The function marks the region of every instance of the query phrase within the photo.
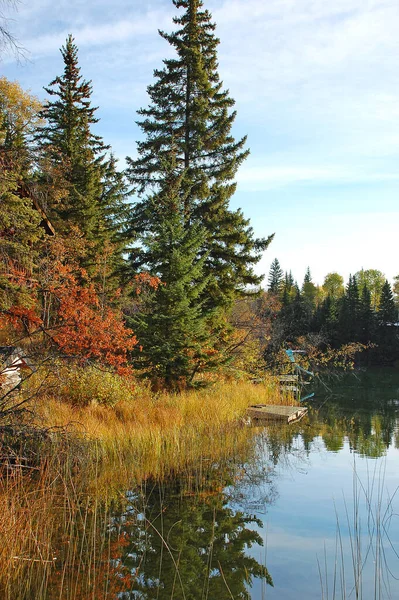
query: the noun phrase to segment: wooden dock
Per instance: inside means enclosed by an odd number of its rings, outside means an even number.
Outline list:
[[[298,421],[307,414],[309,408],[300,406],[292,406],[270,405],[259,404],[248,407],[247,412],[252,419],[261,420],[273,420],[282,421],[288,423]]]

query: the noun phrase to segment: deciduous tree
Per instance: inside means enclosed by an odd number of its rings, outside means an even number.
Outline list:
[[[39,102],[35,97],[23,91],[19,84],[2,77],[0,81],[0,251],[0,308],[31,306],[33,302],[27,283],[32,279],[37,253],[36,244],[43,232],[39,225],[42,218],[33,205],[29,189],[29,183],[32,178],[32,165],[31,140],[34,129],[38,122]]]

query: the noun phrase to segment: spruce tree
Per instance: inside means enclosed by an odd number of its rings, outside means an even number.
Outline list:
[[[341,301],[341,306],[339,318],[339,334],[341,343],[345,343],[349,342],[358,341],[358,328],[359,306],[360,301],[359,296],[359,292],[356,277],[350,275],[348,283],[346,287],[345,293]]]
[[[399,340],[398,329],[396,325],[398,318],[397,308],[395,305],[392,289],[388,281],[386,279],[381,290],[380,302],[377,317],[378,321],[377,342],[378,346],[377,351],[380,361],[385,362],[391,362],[393,358],[399,357]]]
[[[373,339],[375,332],[375,313],[372,307],[371,294],[368,286],[364,283],[359,301],[358,319],[358,341],[366,344]]]
[[[92,84],[82,78],[78,64],[78,48],[70,34],[61,50],[64,66],[63,76],[57,76],[45,89],[50,98],[41,113],[45,123],[38,132],[37,138],[42,155],[42,164],[46,165],[42,174],[42,179],[46,179],[53,172],[57,172],[66,191],[61,200],[57,198],[49,208],[59,233],[67,235],[74,226],[79,229],[88,243],[88,255],[85,266],[92,266],[98,254],[102,252],[107,243],[114,244],[116,254],[121,255],[121,234],[124,229],[122,222],[125,210],[126,185],[123,181],[123,176],[117,172],[115,159],[106,157],[109,146],[105,145],[101,137],[93,133],[92,128],[98,121],[96,114],[97,108],[91,106]]]
[[[302,287],[302,295],[304,300],[309,303],[309,304],[313,309],[317,293],[317,289],[315,285],[312,281],[312,277],[311,275],[310,268],[308,267],[305,274],[304,281]]]
[[[207,321],[210,315],[204,311],[201,296],[207,281],[203,273],[207,255],[199,256],[199,249],[203,243],[206,235],[205,228],[196,223],[186,226],[184,212],[184,205],[181,201],[181,186],[183,177],[176,172],[176,164],[173,156],[167,167],[162,189],[147,202],[152,214],[152,225],[151,234],[144,238],[145,266],[149,274],[160,279],[160,285],[151,293],[138,312],[129,318],[128,322],[134,329],[141,347],[132,357],[133,364],[151,378],[154,384],[177,390],[190,385],[195,375],[202,371],[210,369],[217,360],[214,337],[210,334]]]
[[[143,134],[143,140],[138,143],[138,156],[136,160],[128,158],[128,177],[140,196],[131,217],[132,228],[139,240],[148,236],[153,226],[148,192],[162,189],[165,175],[163,164],[172,147],[176,148],[178,169],[181,176],[180,197],[183,204],[184,227],[188,228],[197,223],[205,228],[206,236],[197,252],[204,257],[204,274],[209,280],[203,295],[208,308],[229,306],[237,294],[245,292],[246,285],[258,285],[262,278],[256,275],[253,269],[270,240],[254,238],[252,229],[240,210],[229,210],[229,201],[236,189],[234,179],[238,168],[249,154],[245,147],[246,137],[236,141],[230,133],[236,114],[232,109],[234,102],[219,79],[217,57],[218,40],[215,36],[215,25],[201,0],[172,0],[175,6],[185,12],[174,20],[178,30],[171,34],[160,32],[161,36],[175,49],[176,57],[164,61],[164,67],[154,72],[155,82],[147,88],[151,105],[138,111],[141,118],[138,124]],[[135,269],[144,263],[145,257],[140,242],[132,256],[132,268]]]
[[[269,271],[268,282],[268,290],[271,294],[275,295],[279,295],[281,292],[283,287],[284,275],[283,271],[277,258],[275,258],[272,263]]]
[[[395,303],[393,294],[392,289],[388,281],[386,280],[382,287],[378,312],[378,318],[381,324],[385,325],[395,323],[398,319],[398,312]]]

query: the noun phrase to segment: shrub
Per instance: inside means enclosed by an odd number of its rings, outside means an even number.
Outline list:
[[[133,398],[133,383],[131,379],[112,372],[102,370],[93,366],[80,367],[74,366],[74,367],[62,369],[60,373],[61,384],[59,388],[59,398],[80,407],[96,404],[106,406],[113,407],[123,400],[128,400]]]

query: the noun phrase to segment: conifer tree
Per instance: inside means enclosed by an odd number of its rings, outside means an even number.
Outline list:
[[[312,280],[311,272],[309,267],[308,267],[305,274],[304,281],[302,287],[302,294],[303,298],[309,305],[312,309],[314,306],[317,293],[317,289],[315,285]]]
[[[271,294],[278,295],[281,293],[284,279],[283,280],[284,275],[283,271],[277,258],[275,258],[272,263],[269,271],[268,282],[268,290]]]
[[[185,228],[197,223],[205,228],[206,235],[198,253],[205,257],[204,272],[208,280],[204,295],[208,307],[230,305],[236,294],[244,292],[246,285],[260,284],[261,278],[254,273],[253,268],[271,239],[254,239],[252,229],[240,210],[229,210],[229,201],[236,188],[234,178],[238,168],[249,154],[244,148],[246,139],[234,140],[231,130],[236,114],[232,109],[234,102],[219,79],[217,57],[218,39],[214,36],[215,26],[201,0],[172,0],[175,6],[185,12],[173,21],[179,28],[172,34],[160,32],[161,36],[175,49],[176,57],[164,61],[164,68],[154,71],[155,81],[148,89],[151,105],[139,111],[141,119],[138,124],[145,138],[138,145],[138,156],[136,160],[128,159],[128,177],[140,196],[131,218],[132,228],[139,239],[147,236],[153,226],[147,193],[162,188],[165,176],[163,164],[173,145],[177,151],[177,164],[181,176],[180,196],[184,207],[183,215]],[[132,254],[132,268],[137,268],[145,259],[140,244]]]
[[[122,222],[125,210],[126,186],[123,180],[123,176],[117,172],[115,158],[105,156],[110,147],[105,145],[101,137],[93,133],[92,128],[98,121],[96,114],[97,108],[91,106],[92,84],[82,78],[78,64],[78,50],[73,38],[70,34],[61,50],[64,66],[63,76],[57,76],[45,90],[51,97],[40,114],[46,122],[40,129],[37,136],[43,159],[42,163],[50,163],[52,169],[58,172],[65,188],[65,193],[61,200],[57,199],[50,208],[58,231],[62,234],[68,234],[73,226],[77,226],[88,243],[88,266],[94,263],[96,254],[102,251],[106,243],[115,244],[115,253],[121,255],[120,240],[123,229]],[[51,172],[49,168],[41,176],[45,179]]]
[[[332,296],[328,295],[324,303],[324,312],[325,316],[323,330],[327,333],[329,341],[333,346],[337,346],[338,328],[338,303],[336,299]]]
[[[199,256],[199,249],[203,243],[206,235],[205,228],[194,222],[189,226],[185,223],[184,208],[180,195],[183,176],[176,173],[176,164],[173,156],[166,170],[162,189],[148,201],[148,206],[152,213],[152,223],[151,234],[144,238],[145,266],[149,274],[160,279],[161,283],[150,295],[139,311],[128,320],[138,337],[141,351],[133,354],[133,363],[151,377],[154,384],[160,384],[169,389],[180,389],[190,384],[197,373],[211,368],[216,359],[215,340],[209,331],[207,324],[208,315],[203,309],[202,292],[208,281],[203,275],[206,255]]]
[[[358,327],[359,305],[359,292],[356,277],[350,275],[344,296],[342,297],[339,321],[340,341],[343,343],[358,341]]]
[[[358,324],[358,342],[367,343],[373,339],[375,331],[375,313],[372,307],[371,294],[366,284],[364,283],[359,301],[358,318],[357,316]]]
[[[388,281],[386,280],[382,287],[378,312],[378,318],[381,324],[385,325],[394,323],[397,321],[398,313],[396,308],[393,294],[392,289]]]

